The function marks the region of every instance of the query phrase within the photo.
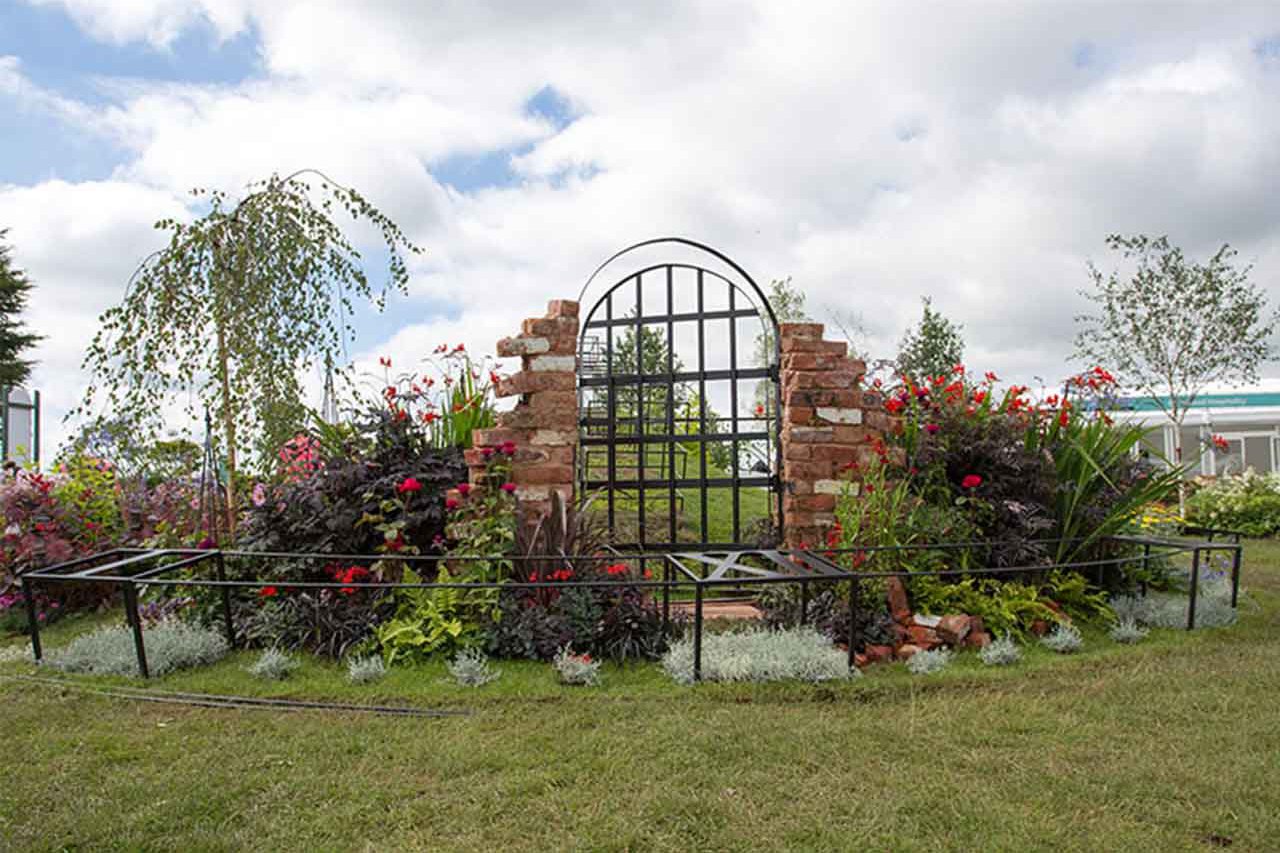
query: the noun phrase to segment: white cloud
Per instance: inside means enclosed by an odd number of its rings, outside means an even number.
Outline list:
[[[889,355],[924,294],[966,326],[972,363],[1016,380],[1063,375],[1087,257],[1107,265],[1102,239],[1110,231],[1166,232],[1195,253],[1229,240],[1258,263],[1254,279],[1274,293],[1280,265],[1280,77],[1252,52],[1257,40],[1280,31],[1280,12],[1262,3],[1226,16],[1207,6],[1113,5],[1104,17],[1090,3],[987,7],[748,3],[470,3],[429,10],[410,0],[359,3],[189,0],[131,4],[62,0],[87,30],[105,40],[169,45],[184,28],[211,26],[222,39],[253,28],[267,76],[237,85],[202,86],[116,80],[108,107],[91,107],[31,86],[16,63],[0,64],[0,92],[57,115],[79,132],[102,135],[130,152],[102,193],[127,194],[132,218],[149,221],[190,185],[235,188],[271,172],[313,165],[364,191],[430,250],[414,267],[415,300],[395,308],[396,333],[359,344],[366,362],[385,352],[400,361],[449,339],[483,350],[550,298],[574,295],[596,263],[623,245],[658,234],[683,233],[724,249],[762,281],[789,274],[809,292],[811,306],[833,306],[863,314],[877,352]],[[15,249],[52,297],[70,285],[64,259],[29,248],[45,241],[69,246],[78,216],[106,223],[74,194],[34,187],[63,216],[14,230]],[[448,156],[511,150],[515,184],[462,194],[442,185],[431,173]],[[525,113],[525,101],[549,84],[582,116],[563,131]],[[122,282],[122,258],[87,275],[105,292]],[[43,376],[70,390],[82,380],[74,370],[49,363]],[[425,301],[452,306],[461,316],[414,316]],[[117,245],[141,252],[146,235],[132,233]]]

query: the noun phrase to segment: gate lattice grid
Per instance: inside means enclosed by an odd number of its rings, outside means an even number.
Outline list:
[[[577,478],[583,495],[600,495],[617,548],[644,551],[740,547],[745,533],[760,534],[760,523],[777,532],[782,529],[779,368],[777,324],[764,294],[743,270],[715,251],[688,241],[676,240],[723,259],[741,275],[742,285],[709,268],[690,263],[658,263],[629,273],[610,287],[585,316],[579,342],[580,441]],[[709,357],[715,347],[727,352],[727,365],[713,366]],[[764,364],[749,348],[764,350]],[[714,414],[715,405],[723,406],[724,416]],[[696,368],[685,368],[686,355]],[[692,304],[681,307],[679,296]]]

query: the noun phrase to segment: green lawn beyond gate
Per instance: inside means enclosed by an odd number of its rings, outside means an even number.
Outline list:
[[[1161,630],[1133,649],[1089,633],[1083,653],[1057,658],[1038,648],[1011,670],[985,670],[970,656],[939,676],[911,677],[900,665],[875,670],[860,682],[836,687],[798,685],[673,687],[654,666],[607,670],[599,690],[558,687],[548,666],[504,664],[497,683],[471,692],[444,683],[442,668],[397,671],[374,687],[348,687],[339,668],[311,662],[294,680],[270,687],[247,679],[243,654],[208,669],[156,680],[154,688],[394,701],[468,710],[471,715],[441,719],[373,717],[347,713],[215,710],[140,703],[14,679],[33,670],[19,661],[0,664],[0,722],[8,747],[0,771],[0,848],[7,850],[478,850],[537,849],[641,850],[850,849],[902,850],[1277,850],[1280,841],[1280,545],[1248,544],[1241,625],[1189,635]],[[55,646],[76,625],[48,632]]]

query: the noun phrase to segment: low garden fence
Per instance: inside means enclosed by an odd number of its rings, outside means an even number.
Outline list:
[[[177,549],[118,548],[20,574],[34,660],[41,661],[42,651],[36,599],[37,586],[75,583],[108,584],[120,588],[141,676],[149,678],[143,622],[139,610],[139,591],[148,587],[220,590],[222,620],[229,645],[238,646],[232,611],[232,594],[236,589],[337,590],[455,589],[544,590],[629,588],[651,590],[656,605],[659,599],[664,626],[670,627],[673,599],[692,590],[694,679],[701,679],[705,606],[715,591],[785,584],[799,587],[801,625],[805,624],[812,587],[830,588],[848,581],[849,636],[852,640],[860,609],[861,582],[889,578],[934,577],[1031,576],[1061,570],[1095,574],[1100,585],[1108,569],[1189,557],[1186,630],[1195,629],[1201,570],[1214,552],[1223,552],[1230,568],[1230,606],[1238,605],[1243,548],[1237,533],[1200,527],[1184,531],[1193,539],[1150,536],[1114,536],[1097,542],[1113,543],[1126,553],[1098,559],[1024,566],[915,570],[899,568],[916,552],[952,552],[990,547],[988,542],[934,543],[820,549],[749,549],[628,553],[610,552],[590,556],[540,555],[507,556],[411,555],[393,557],[398,563],[449,566],[475,561],[502,562],[511,566],[544,565],[549,561],[582,565],[626,562],[639,568],[642,577],[615,580],[602,577],[588,580],[424,581],[417,582],[318,580],[287,581],[228,577],[227,561],[379,562],[389,559],[384,555]],[[891,562],[899,567],[884,570],[862,568],[872,561]],[[854,662],[856,642],[847,643],[850,667]],[[1067,540],[1036,540],[1035,545],[1059,544]],[[212,576],[194,576],[212,567]],[[662,570],[660,576],[648,567],[656,565]],[[856,562],[858,569],[840,564]]]

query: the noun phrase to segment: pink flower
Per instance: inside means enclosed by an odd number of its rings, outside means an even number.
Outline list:
[[[459,494],[465,497],[469,494],[472,489],[471,483],[467,482],[457,484],[456,488]]]
[[[936,434],[940,430],[940,426],[935,423],[929,423],[924,426],[925,431],[931,435]]]
[[[500,448],[501,452],[505,455],[511,456],[515,454],[517,449],[516,445],[514,441],[505,441]]]
[[[516,486],[513,482],[509,482],[502,484],[501,489],[508,494],[514,494],[516,490]]]
[[[267,497],[265,484],[261,483],[257,483],[252,492],[252,502],[255,507],[261,507],[266,503]]]
[[[969,474],[964,477],[961,483],[962,488],[967,489],[974,489],[981,485],[983,479],[980,475],[974,474]]]
[[[416,493],[420,491],[422,487],[421,483],[411,476],[405,478],[397,487],[397,492],[401,494]]]
[[[455,510],[460,506],[459,502],[456,498],[448,497],[445,502],[446,509],[451,510]]]

